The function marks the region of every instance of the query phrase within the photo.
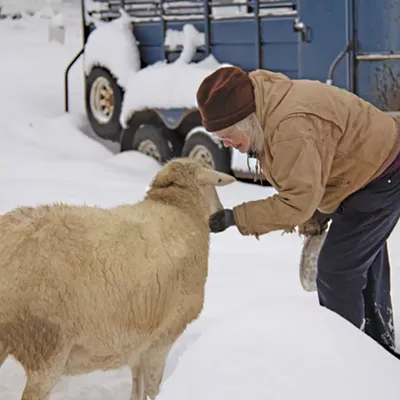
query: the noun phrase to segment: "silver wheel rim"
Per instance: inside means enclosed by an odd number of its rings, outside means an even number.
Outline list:
[[[155,144],[150,140],[145,140],[140,143],[138,147],[138,151],[153,158],[159,162],[161,162],[161,156],[159,151]]]
[[[189,153],[189,157],[190,157],[198,161],[215,169],[215,163],[212,154],[208,148],[202,145],[197,145],[193,147],[193,148]]]
[[[98,77],[93,83],[91,87],[90,100],[90,106],[92,113],[94,117],[99,123],[104,124],[109,123],[112,118],[114,110],[114,93],[111,84],[108,79],[102,77]]]

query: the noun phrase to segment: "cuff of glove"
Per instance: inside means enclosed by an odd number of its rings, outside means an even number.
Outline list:
[[[236,222],[234,216],[233,210],[229,209],[226,209],[225,212],[225,218],[226,226],[228,227],[236,225]]]

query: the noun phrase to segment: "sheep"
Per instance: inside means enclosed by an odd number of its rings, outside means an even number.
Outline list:
[[[129,366],[132,374],[131,400],[155,399],[159,393],[165,364],[170,348],[188,326],[202,312],[208,267],[210,233],[208,221],[212,213],[223,208],[215,188],[232,183],[236,180],[233,176],[215,171],[189,158],[178,158],[170,161],[155,175],[143,199],[132,205],[124,204],[109,209],[84,205],[68,205],[61,203],[31,207],[19,207],[0,217],[0,364],[11,354],[24,369],[27,378],[21,400],[48,400],[51,391],[62,376],[80,375],[97,370],[109,370]]]

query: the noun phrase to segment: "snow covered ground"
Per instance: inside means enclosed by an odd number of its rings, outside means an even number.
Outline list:
[[[302,241],[296,234],[272,233],[257,239],[242,236],[232,228],[221,234],[213,236],[204,312],[176,343],[168,360],[160,400],[235,400],[239,399],[298,400],[351,400],[355,399],[374,400],[382,396],[387,400],[398,399],[400,391],[400,363],[369,338],[336,315],[318,306],[316,294],[302,291],[298,277],[298,263]],[[71,72],[71,114],[65,115],[63,111],[63,75],[65,66],[81,47],[79,7],[64,6],[64,16],[67,23],[67,38],[64,46],[47,41],[47,19],[34,18],[17,21],[0,21],[0,177],[0,212],[4,213],[16,206],[63,201],[76,204],[83,203],[107,207],[141,199],[150,180],[160,167],[154,161],[134,152],[117,153],[117,146],[95,139],[89,132],[84,112],[83,95],[82,63],[78,62]],[[131,382],[128,368],[107,373],[98,372],[78,377],[64,377],[52,392],[51,400],[65,399],[98,400],[128,399]],[[24,369],[10,356],[0,371],[0,399],[15,400],[20,398],[25,382]],[[230,207],[247,200],[262,198],[271,194],[273,189],[238,182],[218,190],[224,205]],[[393,271],[393,292],[397,333],[400,338],[400,248],[400,230],[398,227],[389,241]]]

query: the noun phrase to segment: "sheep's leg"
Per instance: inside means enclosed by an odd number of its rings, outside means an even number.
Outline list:
[[[131,367],[132,379],[132,387],[130,400],[146,400],[146,396],[144,390],[144,382],[143,369],[140,364],[140,359],[139,361],[136,365]]]
[[[51,392],[53,388],[58,382],[62,375],[63,367],[57,366],[52,370],[48,369],[44,369],[39,371],[33,371],[27,372],[27,380],[26,384],[21,400],[48,400]]]
[[[150,398],[152,400],[156,399],[156,398],[159,393],[164,371],[165,365],[166,360],[172,344],[167,345],[151,347],[142,357],[142,363],[144,375],[144,382],[145,392]]]
[[[27,380],[25,388],[21,400],[48,400],[51,391],[61,377],[62,373],[53,371],[37,371],[33,372],[27,372]]]
[[[27,378],[26,384],[24,390],[21,400],[48,400],[51,392],[62,376],[67,359],[70,351],[63,350],[46,363],[36,364],[37,368],[33,370],[24,366]]]

